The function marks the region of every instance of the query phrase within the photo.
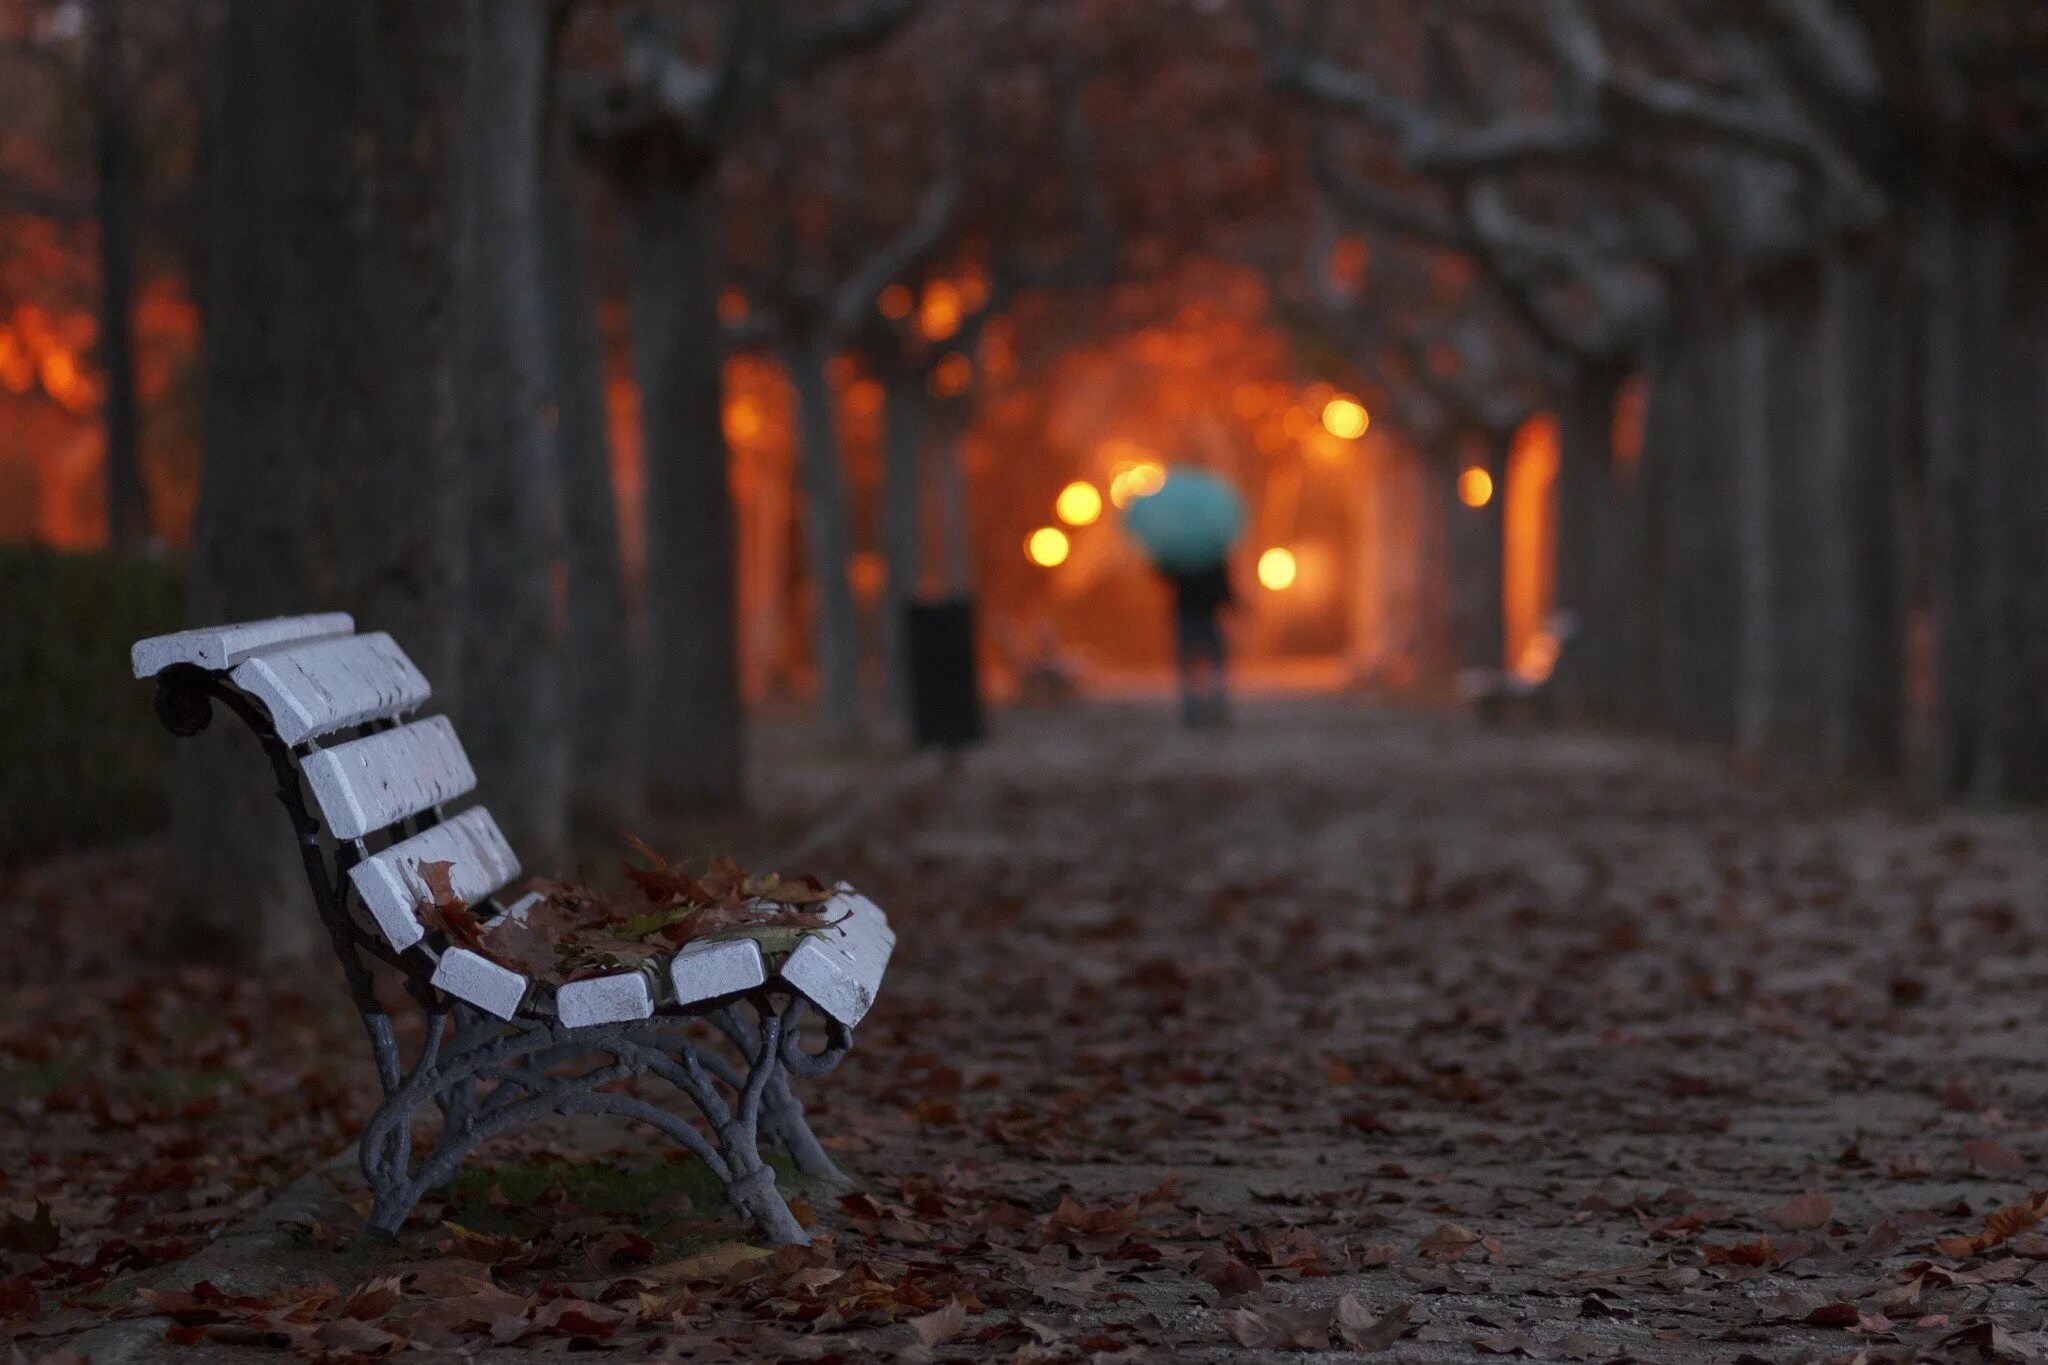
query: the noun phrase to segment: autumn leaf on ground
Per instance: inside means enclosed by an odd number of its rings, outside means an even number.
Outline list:
[[[1329,1346],[1332,1316],[1331,1309],[1295,1309],[1274,1305],[1256,1305],[1234,1309],[1224,1314],[1224,1330],[1234,1342],[1251,1349],[1321,1351]]]
[[[727,1242],[690,1256],[652,1266],[635,1273],[632,1278],[652,1284],[710,1282],[724,1279],[737,1267],[772,1256],[769,1250],[746,1243],[734,1241]]]
[[[0,1249],[45,1257],[56,1251],[60,1241],[60,1233],[49,1208],[41,1199],[37,1199],[31,1216],[24,1218],[11,1214],[0,1228]]]
[[[1339,1298],[1335,1306],[1331,1326],[1340,1342],[1354,1351],[1370,1353],[1386,1350],[1415,1329],[1416,1324],[1409,1322],[1407,1304],[1398,1304],[1377,1318],[1355,1295],[1347,1294]]]
[[[1977,1234],[1942,1240],[1937,1244],[1943,1253],[1955,1259],[1963,1259],[1999,1245],[2039,1223],[2048,1211],[2048,1190],[2033,1192],[2017,1203],[1994,1211],[1985,1218],[1983,1231]]]
[[[1480,1234],[1455,1223],[1442,1223],[1417,1246],[1417,1253],[1428,1260],[1443,1263],[1454,1262],[1464,1257],[1470,1249],[1482,1240]]]
[[[1222,1302],[1227,1304],[1234,1300],[1259,1292],[1263,1287],[1263,1280],[1255,1271],[1233,1256],[1221,1255],[1204,1259],[1197,1267],[1197,1272],[1203,1280],[1216,1290]]]
[[[1774,1265],[1780,1260],[1780,1253],[1768,1237],[1760,1237],[1750,1242],[1727,1245],[1703,1243],[1700,1250],[1708,1264],[1727,1264],[1758,1267]]]
[[[1792,1232],[1813,1230],[1825,1226],[1833,1215],[1834,1206],[1831,1197],[1817,1192],[1808,1192],[1795,1197],[1784,1203],[1765,1210],[1762,1217],[1782,1231]]]
[[[920,1345],[929,1351],[958,1335],[966,1326],[968,1314],[964,1302],[955,1298],[936,1311],[909,1319],[908,1324]]]
[[[2009,1147],[1991,1138],[1979,1138],[1964,1142],[1959,1154],[1971,1170],[1989,1172],[2020,1172],[2028,1169],[2028,1162]]]

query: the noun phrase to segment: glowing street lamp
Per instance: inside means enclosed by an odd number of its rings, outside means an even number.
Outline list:
[[[1060,520],[1070,526],[1081,527],[1095,523],[1102,514],[1103,502],[1101,494],[1090,482],[1074,481],[1063,487],[1056,500],[1055,510]]]
[[[1025,553],[1032,563],[1045,568],[1052,568],[1064,563],[1071,553],[1071,543],[1066,533],[1056,527],[1046,526],[1034,530],[1025,541]]]
[[[1295,583],[1298,572],[1296,557],[1291,551],[1283,547],[1268,548],[1260,557],[1257,566],[1257,576],[1262,586],[1271,591],[1285,591]]]
[[[1329,400],[1323,408],[1321,420],[1326,431],[1341,440],[1354,440],[1364,435],[1370,425],[1370,417],[1366,409],[1355,398],[1340,395]]]
[[[1492,499],[1494,492],[1494,480],[1487,470],[1475,466],[1467,469],[1458,477],[1457,490],[1460,500],[1469,508],[1477,509],[1486,506]]]

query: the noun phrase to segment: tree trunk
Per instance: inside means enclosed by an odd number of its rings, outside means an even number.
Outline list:
[[[407,0],[362,0],[293,9],[301,16],[294,89],[303,114],[300,158],[305,184],[293,247],[303,272],[309,358],[300,452],[309,480],[307,539],[310,587],[305,609],[350,610],[363,628],[388,630],[419,665],[445,708],[460,701],[460,612],[467,537],[464,443],[459,384],[464,348],[465,222],[470,144],[467,105],[474,10],[467,4],[420,5]]]
[[[1559,471],[1557,487],[1556,607],[1572,616],[1576,632],[1573,644],[1558,666],[1557,690],[1567,714],[1615,719],[1625,670],[1622,580],[1626,570],[1621,556],[1620,511],[1614,475],[1612,434],[1615,404],[1623,373],[1618,365],[1588,364],[1577,365],[1559,400]]]
[[[570,799],[576,820],[594,830],[612,831],[638,823],[642,817],[644,776],[637,732],[636,688],[616,501],[610,459],[604,343],[598,323],[591,271],[587,207],[568,144],[566,129],[557,109],[547,136],[542,170],[543,262],[549,401],[556,416],[555,444],[562,491],[566,616],[563,628],[564,697],[571,747]]]
[[[268,0],[229,0],[222,19],[211,104],[216,152],[210,159],[205,456],[191,551],[188,618],[195,625],[290,614],[317,607],[307,594],[304,466],[299,449],[304,313],[292,226],[298,163],[294,138],[300,92],[290,70],[296,10]],[[172,895],[151,929],[151,950],[166,956],[236,965],[306,955],[325,943],[290,825],[278,804],[260,748],[231,717],[220,716],[206,732],[178,745],[171,832]]]
[[[1456,667],[1500,669],[1505,663],[1503,578],[1504,570],[1504,496],[1507,447],[1512,439],[1510,435],[1472,436],[1460,442],[1461,458],[1439,477],[1447,534]],[[1475,508],[1464,504],[1459,486],[1464,470],[1483,469],[1492,481],[1491,497]]]
[[[1749,748],[1781,770],[1812,775],[1828,771],[1829,732],[1840,714],[1842,617],[1858,609],[1849,592],[1843,494],[1822,444],[1821,407],[1827,392],[1820,364],[1824,333],[1818,278],[1805,262],[1766,282],[1764,297],[1745,312],[1759,314],[1761,372],[1735,394],[1736,414],[1756,413],[1761,425],[1761,548],[1766,564],[1767,597],[1760,603],[1745,602],[1745,640],[1760,643],[1765,658],[1753,667],[1745,660],[1745,680],[1758,673],[1764,693],[1752,706],[1762,724]],[[1755,609],[1757,630],[1748,629],[1751,608]]]
[[[1774,623],[1792,617],[1795,603],[1778,601],[1773,514],[1774,463],[1787,451],[1773,447],[1775,368],[1783,359],[1779,321],[1763,303],[1745,299],[1735,307],[1728,341],[1731,352],[1731,406],[1728,412],[1736,512],[1739,624],[1734,741],[1739,751],[1759,759],[1771,744],[1777,644]],[[1786,481],[1786,471],[1774,471],[1779,482]],[[1795,449],[1791,458],[1804,458]]]
[[[1816,461],[1836,532],[1828,579],[1836,600],[1828,610],[1829,695],[1822,770],[1831,777],[1892,777],[1903,767],[1906,720],[1908,562],[1907,475],[1913,437],[1905,305],[1898,282],[1907,272],[1887,243],[1874,242],[1841,249],[1823,263],[1820,333],[1815,350],[1820,372]]]
[[[129,101],[119,11],[122,0],[93,0],[91,56],[95,121],[95,153],[98,193],[100,289],[99,356],[105,389],[103,408],[108,499],[108,544],[133,549],[149,539],[152,529],[140,454],[133,337],[134,243],[134,173]]]
[[[723,333],[717,310],[720,277],[715,198],[704,167],[668,167],[663,160],[619,181],[629,233],[631,319],[643,438],[645,557],[642,647],[642,753],[650,802],[663,809],[729,809],[743,803],[743,711],[739,689],[734,525],[723,414]]]
[[[937,422],[933,454],[938,486],[945,591],[952,597],[972,594],[975,584],[972,517],[961,447],[961,425],[956,418],[944,416]]]
[[[1734,737],[1740,639],[1734,461],[1729,458],[1729,324],[1725,306],[1696,281],[1681,289],[1664,341],[1659,379],[1671,404],[1658,447],[1644,454],[1658,461],[1659,586],[1663,597],[1657,607],[1658,719],[1681,738],[1726,743]]]
[[[567,739],[551,573],[558,560],[559,492],[553,438],[545,415],[541,163],[549,29],[546,0],[490,0],[480,6],[470,115],[471,181],[466,371],[462,388],[467,445],[465,475],[468,572],[462,617],[461,731],[485,800],[529,871],[557,873],[567,852]]]
[[[818,339],[797,339],[785,349],[785,364],[797,395],[800,478],[804,494],[808,570],[813,589],[814,654],[819,680],[820,713],[828,742],[841,746],[858,742],[861,730],[858,623],[848,573],[851,540],[848,498],[839,447],[835,405],[827,370],[830,348]]]
[[[2048,518],[2040,469],[2048,418],[2042,409],[2040,348],[2048,342],[2048,304],[2036,252],[2027,252],[2011,204],[1959,206],[1942,202],[1929,216],[1928,446],[1933,527],[1932,563],[1937,633],[1936,763],[1944,788],[1984,799],[2048,795],[2048,696],[2044,698],[2041,585]]]
[[[881,525],[885,572],[882,631],[885,660],[885,681],[891,714],[901,721],[907,734],[911,723],[905,613],[918,588],[922,569],[920,522],[921,467],[926,421],[926,400],[921,377],[914,372],[891,372],[884,382],[884,466]]]

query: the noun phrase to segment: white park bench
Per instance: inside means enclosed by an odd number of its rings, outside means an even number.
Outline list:
[[[455,808],[475,785],[474,772],[447,718],[406,719],[430,698],[429,683],[387,633],[356,634],[349,615],[327,613],[213,627],[139,640],[131,652],[136,677],[155,680],[157,716],[177,736],[198,734],[218,701],[251,728],[266,750],[320,910],[368,1032],[384,1097],[364,1128],[360,1165],[374,1195],[369,1228],[394,1234],[422,1195],[449,1182],[471,1150],[486,1138],[544,1114],[607,1113],[647,1123],[693,1152],[719,1177],[736,1209],[778,1242],[807,1242],[759,1152],[760,1137],[783,1146],[799,1173],[838,1184],[847,1181],[811,1134],[786,1075],[821,1076],[839,1062],[880,986],[896,939],[881,909],[846,886],[824,907],[833,924],[771,959],[751,937],[699,940],[644,968],[549,986],[449,941],[417,914],[432,899],[419,868],[447,861],[453,889],[489,928],[521,917],[536,898],[496,900],[521,869],[485,807]],[[425,1017],[424,1042],[408,1067],[391,1019],[373,991],[372,963],[392,964]],[[671,1082],[701,1111],[710,1131],[611,1084],[645,1074]],[[430,1150],[413,1153],[413,1117],[431,1101],[444,1118]],[[738,1060],[690,1039],[697,1022],[707,1021],[732,1044]],[[799,1037],[806,1010],[823,1018],[823,1049],[806,1053]]]

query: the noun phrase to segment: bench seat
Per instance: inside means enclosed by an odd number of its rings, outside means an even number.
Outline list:
[[[130,659],[136,678],[155,681],[157,715],[181,737],[205,729],[217,705],[233,712],[260,740],[275,783],[303,852],[312,889],[369,1036],[384,1096],[360,1139],[362,1166],[372,1190],[371,1230],[392,1235],[425,1192],[445,1185],[478,1142],[541,1113],[612,1112],[653,1127],[702,1159],[723,1183],[734,1206],[778,1242],[809,1240],[776,1189],[773,1170],[757,1151],[757,1136],[784,1147],[801,1173],[841,1186],[849,1183],[810,1131],[787,1076],[821,1077],[840,1061],[881,986],[896,938],[881,908],[843,884],[821,908],[830,923],[774,954],[743,934],[708,938],[650,957],[641,967],[549,984],[490,956],[489,934],[532,913],[537,894],[503,902],[523,869],[487,808],[469,803],[477,774],[447,718],[415,715],[431,698],[430,684],[389,634],[357,632],[348,614],[324,613],[202,628],[136,641]],[[408,1066],[372,975],[378,961],[399,969],[426,1018],[417,1056]],[[422,919],[438,892],[458,897],[486,927],[481,951],[451,941],[439,918]],[[705,1126],[607,1084],[631,1075],[661,1076],[697,1107]],[[413,1119],[429,1103],[444,1117],[431,1152],[413,1150]],[[701,1018],[723,1041],[709,1051],[692,1041],[686,1025]],[[803,1047],[809,1010],[825,1037],[820,1051]],[[425,869],[447,863],[447,880],[430,889]]]
[[[735,935],[699,939],[671,952],[652,955],[640,970],[602,974],[551,987],[467,947],[450,947],[439,955],[432,984],[498,1018],[554,1018],[571,1027],[648,1018],[660,1013],[690,1014],[771,984],[802,996],[822,1014],[849,1028],[858,1024],[873,1002],[896,941],[886,916],[874,902],[844,886],[821,909],[832,922],[826,929],[805,935],[793,951],[768,957],[753,937]],[[521,920],[537,896],[516,903],[486,929],[484,947],[488,950],[490,929]]]

